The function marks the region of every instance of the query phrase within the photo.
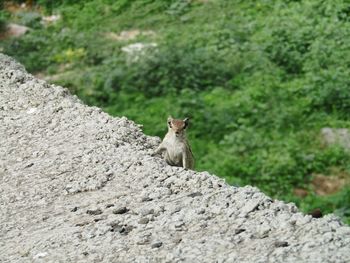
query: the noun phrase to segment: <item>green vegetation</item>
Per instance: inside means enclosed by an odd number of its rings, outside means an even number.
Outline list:
[[[163,136],[166,129],[165,119],[170,114],[176,117],[190,116],[192,120],[189,135],[197,163],[197,170],[206,170],[223,177],[233,185],[251,184],[258,187],[271,196],[296,203],[306,212],[318,207],[325,213],[334,211],[350,224],[350,194],[348,186],[334,195],[318,196],[313,193],[311,182],[313,173],[331,175],[335,168],[350,179],[350,154],[339,146],[324,147],[320,135],[321,127],[350,128],[350,3],[345,0],[324,1],[320,0],[267,0],[263,1],[225,0],[208,1],[182,0],[132,0],[49,1],[41,0],[37,2],[47,14],[60,13],[63,18],[55,24],[44,26],[32,17],[29,22],[34,23],[34,30],[20,38],[8,40],[2,43],[4,52],[16,58],[24,64],[30,72],[53,75],[56,83],[68,87],[88,104],[98,106],[113,115],[119,116],[124,115],[144,125],[145,134]],[[131,57],[121,48],[136,42],[147,43],[157,43],[157,47],[148,48],[136,57]],[[132,38],[122,40],[120,36],[121,31],[139,30],[139,34]],[[294,188],[305,188],[310,194],[305,198],[293,196]],[[19,21],[24,18],[14,14],[12,19]]]
[[[0,2],[0,33],[4,31],[5,31],[6,23],[6,21],[8,18],[7,12],[3,10],[3,4],[4,3]]]

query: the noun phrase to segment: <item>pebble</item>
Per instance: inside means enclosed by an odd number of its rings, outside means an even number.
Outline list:
[[[34,260],[43,258],[47,256],[49,254],[46,252],[42,252],[37,254],[33,257]]]
[[[284,241],[277,241],[274,243],[275,247],[285,247],[289,246],[288,242]]]
[[[156,241],[158,242],[154,242],[151,246],[153,248],[158,248],[162,246],[164,244],[160,241]]]
[[[154,209],[150,209],[146,208],[147,209],[142,209],[140,212],[141,215],[144,216],[151,214],[154,214]]]
[[[188,196],[193,198],[196,197],[204,195],[200,192],[195,192],[188,195]]]
[[[124,214],[128,212],[128,209],[125,207],[121,207],[113,210],[113,214]]]
[[[245,231],[246,231],[246,230],[242,228],[237,228],[239,229],[235,229],[235,234],[239,234]]]
[[[142,197],[141,201],[144,202],[148,202],[153,200],[153,199],[147,196],[146,197]]]
[[[85,220],[80,222],[79,222],[74,225],[77,226],[83,226],[87,225],[91,223],[91,221]]]
[[[149,220],[147,217],[145,217],[141,218],[138,222],[140,224],[148,224]]]
[[[99,215],[103,213],[101,209],[90,209],[86,211],[87,214],[92,215]]]
[[[200,208],[202,209],[197,210],[197,214],[204,214],[205,213],[205,209],[204,208]]]
[[[138,245],[145,245],[150,243],[150,235],[143,235],[145,236],[138,237],[138,239],[136,243]]]
[[[182,240],[182,238],[180,237],[176,238],[175,237],[174,242],[175,244],[179,244]]]

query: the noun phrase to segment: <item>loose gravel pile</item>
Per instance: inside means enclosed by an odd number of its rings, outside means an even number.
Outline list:
[[[319,219],[300,213],[294,205],[271,199],[254,187],[232,187],[217,177],[204,172],[187,171],[181,168],[168,166],[161,158],[151,156],[152,152],[160,142],[159,138],[144,136],[139,126],[125,118],[112,117],[95,107],[87,107],[62,87],[47,84],[27,73],[23,67],[5,55],[0,55],[0,262],[7,262],[328,262],[350,262],[350,228],[342,223],[332,214]]]

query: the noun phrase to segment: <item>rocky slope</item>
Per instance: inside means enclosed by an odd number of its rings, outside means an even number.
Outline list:
[[[97,108],[85,106],[65,89],[36,79],[10,58],[0,54],[0,235],[0,262],[7,262],[322,262],[350,262],[350,227],[343,225],[333,214],[317,220],[300,213],[294,205],[271,199],[255,188],[249,186],[240,188],[230,186],[220,179],[205,172],[200,173],[166,165],[160,158],[150,156],[160,139],[145,136],[137,125],[125,118],[113,118]]]

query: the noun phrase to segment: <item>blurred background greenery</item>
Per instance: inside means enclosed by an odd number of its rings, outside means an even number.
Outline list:
[[[1,51],[15,58],[25,65],[28,71],[43,79],[67,87],[89,105],[95,105],[116,116],[125,116],[143,125],[145,134],[163,137],[166,131],[166,119],[169,114],[175,117],[191,117],[189,136],[196,159],[196,170],[207,170],[224,178],[232,185],[255,185],[271,197],[294,202],[306,213],[318,208],[325,214],[333,212],[350,224],[350,160],[349,147],[340,143],[328,143],[321,129],[331,127],[335,133],[341,128],[347,137],[350,121],[350,0],[322,0],[141,0],[36,0],[30,1],[5,1],[0,8]],[[9,24],[23,25],[29,29],[22,36],[12,36],[8,31]]]

